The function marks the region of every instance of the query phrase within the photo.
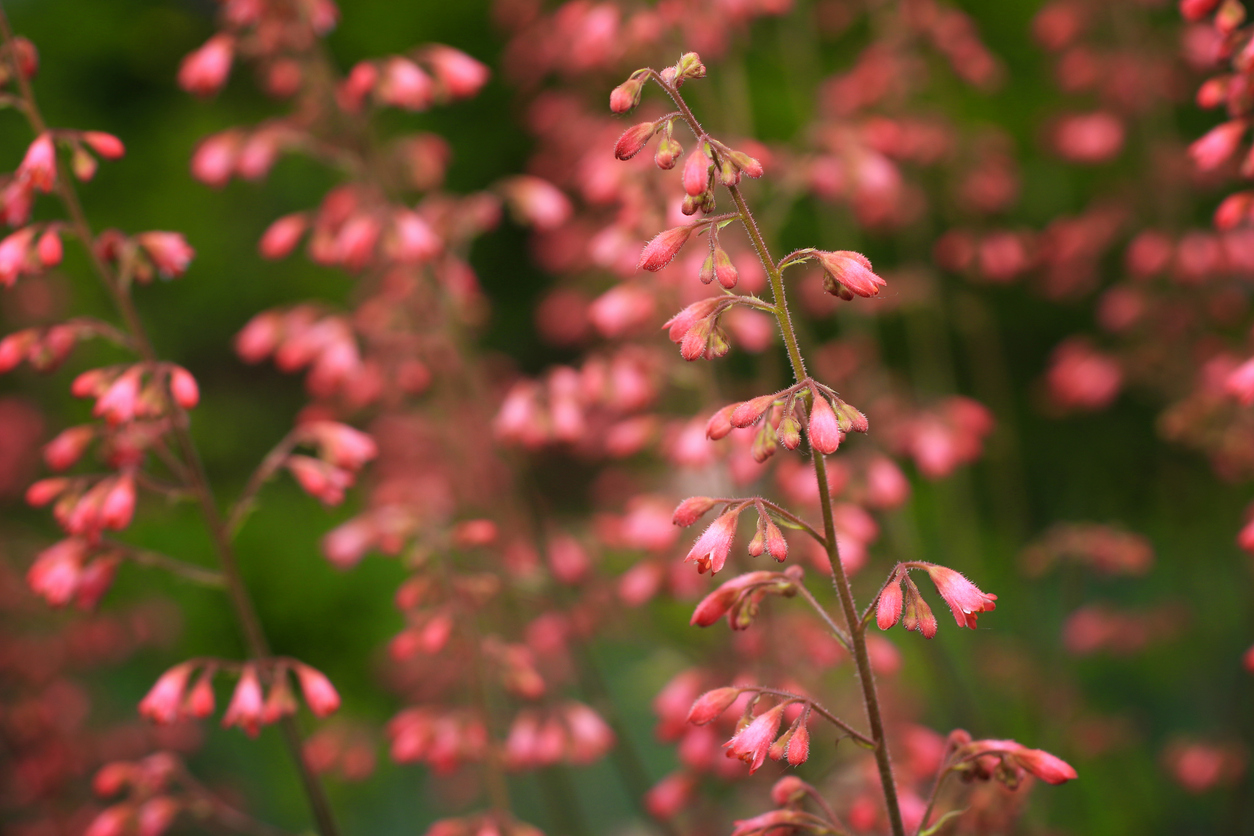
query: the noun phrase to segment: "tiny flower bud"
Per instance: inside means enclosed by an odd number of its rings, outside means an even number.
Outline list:
[[[694,79],[704,78],[707,71],[698,54],[694,52],[688,52],[683,55],[676,66],[677,74],[683,78]]]
[[[84,142],[103,158],[111,160],[120,159],[125,153],[125,148],[121,140],[110,134],[98,131],[84,131],[81,136]]]
[[[888,630],[902,618],[903,596],[901,583],[895,572],[881,593],[877,603],[876,616],[877,626],[882,630]]]
[[[695,496],[684,500],[676,509],[673,515],[673,524],[682,527],[692,526],[702,516],[718,504],[718,500],[709,497]]]
[[[801,721],[795,729],[788,744],[786,758],[789,765],[796,766],[804,762],[808,759],[810,747],[810,736],[807,725]]]
[[[648,143],[656,131],[658,123],[650,122],[644,122],[636,125],[626,130],[615,145],[615,157],[620,160],[629,160],[641,151]]]
[[[698,277],[703,284],[710,284],[715,277],[714,255],[712,254],[706,257],[699,272]]]
[[[184,368],[176,366],[171,370],[169,382],[171,393],[176,403],[184,409],[192,409],[198,404],[199,398],[198,384],[192,375]]]
[[[709,181],[710,160],[705,154],[700,143],[689,155],[685,163],[682,175],[682,182],[686,194],[692,197],[700,196],[707,190]]]
[[[786,559],[788,551],[787,542],[779,528],[774,521],[768,520],[765,527],[765,536],[766,550],[775,560],[782,562]]]
[[[78,461],[95,436],[95,427],[91,425],[83,425],[66,429],[56,436],[44,447],[43,456],[46,463],[54,470],[65,470]]]
[[[878,295],[880,287],[885,284],[884,280],[871,271],[871,263],[861,254],[850,251],[837,251],[833,252],[815,251],[815,254],[827,273],[839,286],[856,295],[866,297]]]
[[[307,704],[316,717],[324,717],[334,713],[340,706],[340,697],[328,678],[323,674],[310,666],[299,663],[296,667],[296,673]]]
[[[269,259],[279,259],[289,255],[299,242],[307,227],[308,223],[307,218],[301,213],[294,213],[280,218],[273,222],[264,233],[259,243],[259,251],[262,257]]]
[[[726,251],[718,246],[714,252],[714,269],[719,282],[724,288],[731,289],[736,286],[738,279],[738,272]]]
[[[816,395],[810,410],[808,432],[810,443],[812,448],[822,454],[829,455],[835,452],[843,439],[844,434],[841,430],[835,414],[825,397],[821,395]]]
[[[1190,145],[1189,154],[1199,171],[1210,171],[1224,164],[1235,152],[1246,130],[1246,121],[1240,119],[1226,122],[1214,128]]]
[[[799,447],[801,438],[800,430],[801,426],[796,417],[790,414],[781,420],[776,430],[779,441],[787,450],[795,450]]]
[[[742,692],[738,687],[722,687],[702,694],[694,703],[687,716],[687,722],[696,725],[706,725],[718,719],[737,699]]]
[[[213,37],[201,47],[184,58],[178,73],[178,84],[185,90],[197,96],[208,96],[217,92],[224,84],[230,71],[234,50],[234,40],[230,35],[220,34]]]
[[[677,160],[683,153],[682,145],[672,138],[663,138],[658,144],[654,159],[655,165],[662,170],[670,170],[674,168]],[[689,212],[685,214],[693,214]]]
[[[37,252],[41,264],[45,267],[51,267],[60,263],[63,256],[63,246],[58,231],[54,228],[49,228],[40,237],[37,246]]]
[[[720,440],[732,432],[733,426],[730,420],[731,413],[740,404],[732,404],[721,409],[712,415],[707,425],[706,436],[708,440]]]
[[[742,428],[754,425],[772,405],[777,397],[773,394],[758,397],[735,405],[729,417],[730,422],[733,427]]]
[[[139,713],[151,721],[160,725],[172,723],[177,720],[187,682],[195,666],[192,662],[185,662],[170,669],[162,675],[139,704]]]
[[[616,113],[622,113],[632,110],[639,102],[643,85],[642,80],[631,78],[612,90],[610,101],[610,109]]]
[[[660,233],[648,242],[643,249],[636,268],[653,272],[657,272],[667,266],[673,260],[689,238],[696,227],[691,225],[671,228]]]
[[[17,171],[17,177],[27,183],[33,189],[47,193],[51,191],[55,183],[56,175],[56,155],[52,135],[45,131],[37,137],[28,148],[26,154]]]
[[[183,707],[183,712],[189,716],[202,719],[211,715],[215,707],[215,697],[212,685],[212,681],[215,671],[213,667],[206,667],[189,693]]]

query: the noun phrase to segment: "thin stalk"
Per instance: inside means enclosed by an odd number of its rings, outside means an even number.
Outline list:
[[[259,659],[270,656],[269,646],[231,545],[230,537],[219,512],[202,462],[189,430],[187,415],[166,392],[167,405],[172,416],[171,428],[182,456],[189,480],[188,487],[196,496],[217,555],[236,617],[250,655]],[[94,246],[96,239],[67,173],[57,171],[56,185],[76,236],[85,249],[95,271],[111,295],[142,360],[155,366],[159,360],[132,299]],[[293,717],[287,716],[279,724],[290,756],[298,772],[319,831],[324,836],[338,836],[339,831],[320,780],[305,762],[300,734]],[[0,4],[0,32],[29,122],[38,136],[49,129],[38,108],[31,85],[15,60],[14,36],[6,14]]]
[[[807,705],[816,713],[835,725],[860,744],[868,746],[875,746],[874,741],[811,699],[786,691],[756,686],[743,688],[743,690],[780,698],[786,701],[794,701]]]
[[[823,518],[825,547],[844,617],[849,628],[855,662],[869,724],[889,822],[894,836],[906,836],[888,750],[879,700],[866,646],[865,629],[859,620],[849,581],[840,560],[824,457],[814,450],[813,460]],[[806,370],[788,308],[781,274],[772,258],[755,220],[737,185],[727,187],[757,254],[768,274],[775,307],[774,313],[777,319],[795,379],[798,383],[807,377]],[[673,100],[697,137],[705,137],[705,132],[676,89],[650,69],[650,74]]]

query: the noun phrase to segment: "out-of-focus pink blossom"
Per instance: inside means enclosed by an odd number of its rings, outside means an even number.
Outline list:
[[[180,66],[178,73],[178,84],[185,90],[197,96],[210,96],[217,92],[224,85],[229,74],[234,53],[234,39],[229,34],[218,34],[213,37],[200,48],[186,56]]]

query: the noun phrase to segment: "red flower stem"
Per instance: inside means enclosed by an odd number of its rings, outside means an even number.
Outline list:
[[[839,627],[827,612],[803,584],[797,583],[798,593],[808,602],[825,623],[835,637],[847,651],[852,652],[852,644],[850,636],[843,628]]]
[[[824,524],[825,547],[844,616],[850,631],[853,652],[872,738],[889,821],[893,836],[905,835],[874,677],[866,647],[865,626],[859,620],[849,581],[840,560],[824,457],[814,452],[813,460]],[[732,185],[727,188],[740,214],[741,219],[760,260],[768,274],[775,304],[775,313],[796,381],[800,382],[808,376],[788,309],[782,278],[751,212],[738,186]],[[673,100],[696,137],[705,137],[705,132],[674,86],[669,84],[651,68],[649,73]]]
[[[173,416],[171,427],[182,456],[189,480],[188,488],[196,495],[219,561],[230,599],[249,654],[257,659],[270,656],[269,646],[251,597],[241,575],[228,532],[219,513],[204,467],[188,427],[187,414],[174,402],[167,389],[164,394],[169,414]],[[94,234],[66,172],[60,170],[56,179],[58,191],[76,236],[85,249],[94,269],[110,294],[143,361],[155,367],[159,360],[131,298],[96,250]],[[299,729],[291,716],[285,716],[279,724],[289,755],[297,769],[321,836],[338,836],[339,831],[320,780],[305,762]],[[0,5],[0,35],[31,126],[38,136],[48,130],[38,108],[31,85],[16,61],[15,38],[4,10]]]

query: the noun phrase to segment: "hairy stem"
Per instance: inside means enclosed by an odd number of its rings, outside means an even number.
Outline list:
[[[166,392],[166,405],[173,418],[170,427],[180,451],[191,491],[196,496],[217,555],[228,593],[249,654],[257,659],[270,656],[269,646],[231,545],[229,533],[220,514],[202,462],[189,430],[187,415]],[[56,181],[58,192],[76,236],[85,249],[95,271],[111,296],[137,350],[144,362],[156,365],[158,357],[131,297],[114,272],[96,250],[94,234],[67,173],[58,170]],[[305,763],[300,733],[293,718],[288,715],[279,724],[290,756],[297,769],[321,836],[338,836],[339,830],[319,778]],[[0,5],[0,33],[31,127],[38,136],[48,130],[39,110],[30,84],[15,59],[14,36],[5,12]]]
[[[860,622],[848,578],[840,561],[824,456],[812,450],[815,474],[823,517],[825,546],[835,585],[853,646],[853,653],[872,739],[889,822],[894,836],[906,836],[888,750],[879,700],[867,650],[864,625]],[[785,344],[795,380],[799,382],[808,376],[789,312],[781,274],[772,258],[756,222],[738,186],[727,186],[755,250],[768,274],[775,307],[774,312]],[[696,137],[704,136],[705,132],[674,86],[668,83],[657,73],[650,70],[650,74],[673,100]]]

